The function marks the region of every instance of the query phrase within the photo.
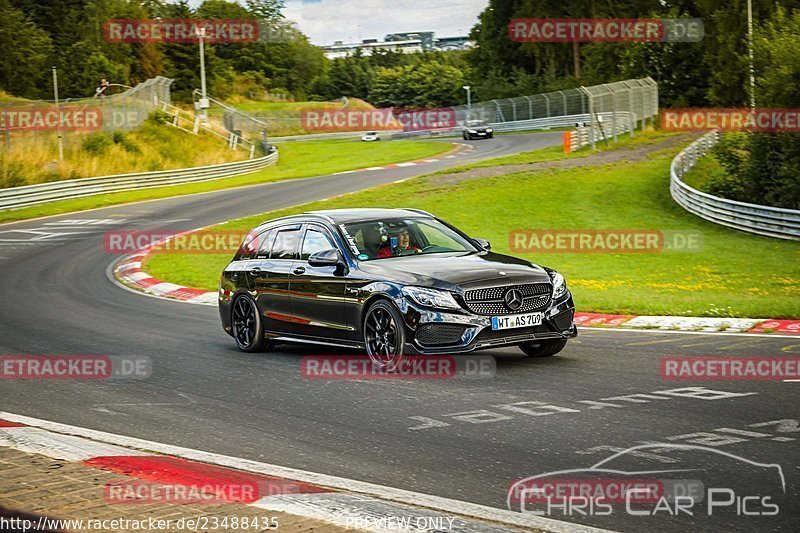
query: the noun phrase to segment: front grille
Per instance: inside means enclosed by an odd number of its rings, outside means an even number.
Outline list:
[[[550,330],[544,325],[536,326],[522,328],[518,328],[502,330],[493,330],[489,328],[486,328],[479,333],[475,340],[476,343],[501,339],[528,336],[541,333],[546,333]]]
[[[425,324],[417,329],[415,337],[418,342],[423,345],[430,346],[454,344],[460,343],[462,336],[466,330],[466,326],[455,324]]]
[[[467,309],[474,313],[482,315],[499,315],[530,312],[545,308],[550,301],[551,291],[551,284],[543,283],[529,284],[497,287],[469,290],[464,292],[464,302]],[[521,307],[515,310],[509,309],[504,302],[503,298],[507,291],[513,289],[519,290],[523,297],[523,303]]]

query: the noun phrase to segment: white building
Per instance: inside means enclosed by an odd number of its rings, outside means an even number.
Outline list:
[[[325,55],[328,59],[332,59],[351,56],[359,49],[364,56],[370,56],[373,50],[384,50],[399,51],[405,53],[417,53],[423,51],[423,44],[421,40],[413,40],[382,42],[375,40],[365,40],[360,43],[344,43],[341,41],[337,41],[332,45],[324,46],[323,48]]]

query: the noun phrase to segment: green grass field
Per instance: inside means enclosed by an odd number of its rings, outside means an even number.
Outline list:
[[[709,153],[698,160],[694,167],[684,176],[683,181],[688,185],[694,188],[702,191],[706,191],[707,184],[715,179],[721,180],[725,177],[726,171],[717,158],[713,153]]]
[[[369,206],[422,208],[444,218],[474,236],[490,239],[496,252],[510,252],[509,235],[515,229],[572,230],[580,229],[681,230],[701,233],[702,251],[687,253],[514,253],[527,259],[559,270],[565,275],[579,310],[610,313],[799,318],[800,310],[800,243],[785,242],[726,229],[689,214],[674,203],[669,194],[669,162],[681,147],[677,146],[651,154],[646,160],[561,170],[549,169],[460,181],[442,179],[448,176],[435,175],[355,193],[333,199],[234,221],[224,225],[223,229],[245,231],[270,218],[314,209]],[[232,255],[167,255],[151,256],[144,267],[153,277],[215,291],[220,273]],[[640,143],[652,143],[655,137],[641,135]],[[538,152],[532,152],[527,162],[537,161]]]
[[[279,144],[280,159],[278,164],[255,173],[214,181],[95,196],[79,199],[62,201],[16,210],[0,212],[0,222],[25,219],[102,207],[125,203],[215,190],[274,181],[324,175],[330,173],[431,157],[451,149],[452,145],[446,143],[422,141],[400,141],[373,143],[366,143],[356,140],[336,141],[305,141]]]

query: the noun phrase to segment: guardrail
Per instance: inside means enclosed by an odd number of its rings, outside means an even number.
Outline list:
[[[496,132],[512,132],[573,126],[577,123],[589,123],[591,119],[591,114],[582,114],[555,116],[525,120],[501,122],[488,122]],[[406,131],[379,131],[380,137],[395,140],[424,137],[445,136],[461,136],[462,128],[459,124],[456,128],[446,129]],[[367,131],[336,132],[277,137],[270,137],[271,143],[315,140],[338,139],[356,139],[362,137]],[[633,130],[637,117],[628,112],[620,111],[616,113],[612,112],[596,113],[596,117],[601,117],[605,122],[617,124],[617,134],[628,132]],[[596,140],[602,140],[602,135],[599,129],[595,132]],[[615,136],[613,132],[608,131],[607,137]]]
[[[335,132],[312,134],[305,134],[292,136],[272,137],[269,138],[269,143],[290,142],[320,140],[350,139],[359,139],[367,133],[376,130],[365,130],[363,131],[357,131]],[[392,130],[386,130],[384,131],[377,131],[382,138],[391,136]]]
[[[738,230],[781,239],[800,240],[800,211],[741,202],[718,197],[696,190],[682,181],[687,171],[719,141],[719,131],[713,130],[692,143],[679,153],[672,161],[670,169],[670,191],[674,200],[686,210],[709,221]]]
[[[0,189],[0,210],[14,209],[63,200],[79,198],[101,194],[136,190],[173,185],[209,181],[253,172],[275,164],[278,159],[278,151],[263,157],[241,161],[201,167],[76,179],[4,189]]]

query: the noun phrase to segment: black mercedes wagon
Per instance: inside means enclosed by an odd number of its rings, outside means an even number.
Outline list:
[[[375,365],[392,366],[405,354],[456,354],[485,348],[516,345],[529,356],[550,356],[560,352],[577,331],[573,323],[574,303],[563,277],[557,272],[521,259],[492,252],[488,241],[471,237],[427,212],[413,209],[346,209],[311,212],[268,221],[250,232],[220,278],[219,309],[223,327],[245,352],[266,351],[279,342],[313,343],[366,350]]]

